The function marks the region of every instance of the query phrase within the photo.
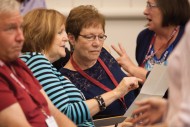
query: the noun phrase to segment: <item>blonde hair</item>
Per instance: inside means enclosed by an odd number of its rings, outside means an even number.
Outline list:
[[[59,31],[61,26],[64,24],[66,19],[64,15],[57,11],[52,9],[36,9],[27,13],[24,17],[23,27],[23,31],[25,39],[25,42],[23,46],[22,52],[37,52],[48,51],[52,44],[55,36],[58,31]]]

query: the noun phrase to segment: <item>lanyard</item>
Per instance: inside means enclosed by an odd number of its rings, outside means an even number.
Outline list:
[[[151,49],[155,42],[156,36],[156,34],[154,34],[154,35],[149,46],[147,53],[145,57],[145,58],[140,66],[143,67],[144,67],[145,63],[151,58],[165,46],[166,45],[162,45],[158,50],[153,53],[149,55],[148,54],[150,53]],[[176,33],[179,27],[178,25],[173,31],[170,36],[170,37],[167,42],[167,48],[169,44],[169,43],[172,39]]]
[[[76,70],[84,77],[97,86],[104,90],[108,92],[109,91],[110,91],[112,90],[97,80],[93,78],[86,73],[77,65],[73,59],[72,55],[71,57],[71,63]],[[103,68],[106,72],[111,80],[115,86],[116,88],[118,85],[118,84],[116,80],[108,68],[103,61],[99,58],[98,57],[98,61]],[[122,103],[125,109],[127,108],[126,104],[125,103],[124,97],[123,97],[119,99]]]
[[[41,104],[32,94],[23,84],[23,83],[19,81],[19,80],[16,76],[17,74],[13,66],[10,65],[11,70],[10,73],[11,78],[13,79],[18,83],[20,87],[24,89],[28,94],[29,96],[30,94],[30,96],[34,101],[36,104],[40,106],[42,114],[43,113],[48,119],[49,117],[45,110],[44,109],[44,108]]]

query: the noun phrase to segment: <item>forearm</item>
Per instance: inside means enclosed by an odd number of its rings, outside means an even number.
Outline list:
[[[120,97],[116,95],[118,94],[114,92],[116,91],[111,90],[113,91],[107,92],[105,93],[101,95],[101,96],[105,102],[106,108],[108,106],[117,99]],[[91,100],[87,100],[86,103],[89,109],[91,117],[92,116],[93,116],[100,111],[99,105],[96,99],[89,99]]]
[[[143,80],[142,83],[144,83],[146,79],[146,74],[147,76],[148,71],[141,67],[137,66],[132,66],[134,67],[130,67],[128,70],[128,71],[131,75],[141,79]]]
[[[74,125],[74,123],[66,116],[57,109],[54,107],[51,108],[51,113],[52,115],[55,119],[59,127],[69,127],[67,126],[72,127],[76,127],[76,125]]]
[[[42,94],[43,94],[47,101],[49,109],[51,114],[55,119],[55,120],[59,127],[68,127],[66,126],[72,127],[76,127],[76,125],[74,125],[74,123],[66,116],[57,109],[50,100],[43,90],[42,89],[40,90]]]
[[[101,99],[100,104],[103,108],[104,106],[104,102],[106,107],[116,100],[124,96],[130,91],[135,89],[138,88],[138,82],[137,78],[133,77],[124,77],[117,87],[114,89],[101,95],[100,95],[102,99],[103,97],[103,103],[101,98],[100,101]],[[89,108],[91,116],[95,115],[96,113],[100,111],[100,107],[98,101],[100,99],[94,100],[96,99],[90,99],[92,100],[87,100],[86,103]]]
[[[27,121],[26,116],[25,116],[23,111],[20,106],[19,103],[14,103],[16,104],[13,104],[3,110],[0,111],[0,127],[31,127],[30,123]]]

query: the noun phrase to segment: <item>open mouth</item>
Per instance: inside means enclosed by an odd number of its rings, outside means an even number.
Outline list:
[[[147,19],[150,23],[152,20],[153,19],[147,18]]]

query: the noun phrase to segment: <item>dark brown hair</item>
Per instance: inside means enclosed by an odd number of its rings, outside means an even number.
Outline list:
[[[190,6],[188,0],[156,0],[157,3],[163,15],[163,16],[162,26],[177,25],[175,26],[180,25],[185,25],[188,21],[190,17]]]

